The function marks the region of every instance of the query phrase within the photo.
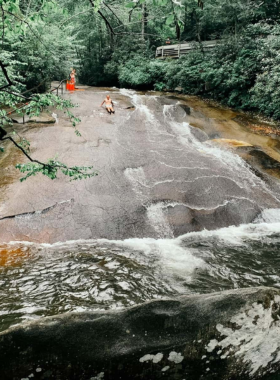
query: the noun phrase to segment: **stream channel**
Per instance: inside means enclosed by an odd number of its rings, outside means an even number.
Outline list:
[[[242,114],[208,104],[194,97],[149,92],[143,93],[128,90],[83,87],[81,91],[66,95],[80,106],[73,111],[82,119],[78,127],[83,137],[77,137],[63,114],[59,114],[56,123],[48,124],[40,123],[16,124],[16,128],[31,142],[31,152],[34,157],[45,160],[58,154],[59,160],[68,164],[93,165],[100,175],[89,180],[73,182],[62,176],[54,181],[37,175],[20,184],[20,175],[13,165],[26,159],[9,144],[0,159],[0,331],[21,322],[71,311],[84,311],[122,308],[154,299],[194,293],[208,293],[228,289],[266,285],[280,288],[280,144],[277,135],[257,134],[251,127],[253,122]],[[111,116],[99,105],[108,92],[116,103],[116,114]]]

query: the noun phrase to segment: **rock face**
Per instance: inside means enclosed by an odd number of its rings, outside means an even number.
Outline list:
[[[272,288],[262,288],[242,289],[204,295],[185,296],[174,300],[157,300],[139,306],[118,311],[69,314],[43,319],[7,330],[0,335],[0,371],[2,380],[11,379],[99,379],[186,379],[190,380],[207,379],[227,380],[266,379],[277,379],[280,374],[280,291]]]
[[[15,123],[21,124],[28,123],[47,124],[54,124],[56,121],[56,119],[52,116],[46,113],[43,113],[39,116],[30,117],[26,115],[25,116],[23,120],[23,116],[16,115],[12,117],[12,121]]]
[[[260,178],[236,153],[209,140],[220,138],[240,140],[255,146],[263,144],[263,140],[249,138],[246,131],[239,132],[240,126],[232,120],[233,115],[201,103],[195,103],[180,96],[158,96],[125,90],[110,90],[111,96],[116,103],[116,115],[110,115],[99,105],[109,89],[90,88],[80,92],[68,93],[64,96],[80,106],[72,111],[81,121],[78,126],[82,138],[76,135],[70,122],[62,112],[58,112],[57,123],[44,124],[42,119],[23,125],[15,125],[16,130],[31,143],[31,156],[45,163],[49,159],[57,156],[58,160],[70,166],[92,166],[100,175],[85,181],[70,181],[63,176],[52,182],[49,178],[39,175],[20,184],[19,179],[22,175],[13,169],[16,163],[25,163],[27,159],[6,142],[5,149],[12,151],[8,159],[0,158],[0,174],[9,183],[0,186],[0,241],[31,241],[49,243],[71,240],[104,238],[114,240],[133,238],[173,238],[192,231],[211,230],[236,225],[251,223],[266,208],[280,209],[280,188],[278,180],[271,186],[266,179]],[[276,159],[280,160],[277,145],[273,151]],[[277,143],[270,140],[268,145]],[[14,159],[16,153],[21,156]],[[127,110],[132,105],[135,109]]]

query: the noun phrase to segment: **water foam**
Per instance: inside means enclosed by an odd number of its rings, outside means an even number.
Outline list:
[[[181,236],[176,239],[182,242],[195,238],[203,240],[206,240],[210,238],[215,238],[226,244],[235,246],[238,245],[242,245],[246,244],[246,241],[261,241],[262,238],[265,238],[275,234],[280,234],[280,222],[271,223],[245,224],[238,226],[232,226],[211,231],[209,230],[205,230],[198,232],[192,232]]]
[[[147,132],[151,137],[154,136],[155,138],[159,135],[157,134],[164,135],[171,135],[168,133],[163,131],[157,119],[147,105],[143,103],[143,99],[145,101],[146,97],[142,95],[142,96],[137,94],[134,90],[122,89],[120,89],[120,93],[130,98],[132,103],[134,106],[136,111],[141,112],[144,116],[144,122],[148,125]],[[156,100],[158,96],[149,96],[149,100],[150,99]]]
[[[184,145],[189,147],[191,146],[202,153],[208,154],[219,161],[225,163],[237,171],[239,167],[248,170],[248,167],[244,161],[237,155],[226,149],[223,149],[214,145],[209,141],[205,142],[201,142],[196,138],[192,132],[190,124],[185,122],[181,123],[176,122],[171,112],[176,110],[176,105],[164,105],[163,112],[164,117],[166,121],[170,124],[173,130],[178,137],[179,141]]]
[[[124,172],[124,173],[127,178],[132,184],[134,191],[138,193],[142,193],[141,189],[144,185],[145,187],[147,186],[146,182],[146,178],[144,170],[142,167],[137,167],[139,168],[126,168]]]
[[[279,340],[280,326],[280,322],[274,316],[274,310],[278,308],[278,304],[280,300],[280,296],[275,296],[275,300],[271,301],[269,307],[264,308],[263,304],[254,303],[249,310],[245,310],[231,318],[231,326],[224,326],[220,323],[215,327],[222,337],[219,343],[216,339],[210,341],[206,348],[210,354],[215,349],[219,350],[217,355],[221,355],[221,359],[232,356],[239,358],[244,363],[249,364],[250,368],[250,376],[252,377],[259,372],[265,374],[270,368],[269,364],[278,362],[280,357],[280,344]]]
[[[280,209],[266,209],[262,211],[262,212],[255,221],[255,223],[280,223]]]
[[[180,123],[175,121],[172,112],[176,111],[176,105],[164,105],[163,112],[165,120],[171,127],[180,143],[188,147],[188,149],[194,149],[202,154],[209,156],[209,159],[213,159],[226,165],[229,172],[229,179],[231,175],[230,172],[234,174],[234,179],[240,188],[247,187],[248,190],[253,191],[254,187],[258,187],[263,191],[271,196],[275,200],[279,203],[279,199],[275,195],[268,187],[266,183],[253,172],[248,164],[243,159],[228,148],[219,146],[219,147],[214,144],[209,140],[205,142],[199,141],[192,132],[192,128],[189,123],[184,122]]]
[[[163,203],[161,201],[160,203],[154,204],[148,207],[147,210],[147,216],[153,227],[161,238],[172,238],[174,237],[173,233],[166,216],[165,216],[164,212],[164,208],[168,207]]]
[[[141,239],[136,238],[132,239],[127,239],[122,241],[98,240],[101,243],[111,244],[130,249],[134,259],[138,261],[142,264],[146,263],[151,267],[156,268],[158,274],[162,275],[171,281],[172,287],[182,293],[182,286],[180,286],[180,281],[175,283],[172,279],[180,279],[187,282],[191,281],[194,271],[199,268],[203,268],[205,264],[203,260],[193,255],[191,251],[181,246],[179,239],[157,239],[147,238]]]

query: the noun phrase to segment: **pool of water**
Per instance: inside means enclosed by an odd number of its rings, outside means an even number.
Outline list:
[[[0,329],[3,330],[20,322],[71,311],[75,312],[102,309],[122,308],[158,298],[194,293],[205,293],[250,286],[269,286],[280,287],[280,222],[268,223],[260,220],[256,223],[211,231],[193,232],[174,239],[128,239],[123,241],[93,240],[76,241],[52,244],[19,243],[1,244],[0,249]]]

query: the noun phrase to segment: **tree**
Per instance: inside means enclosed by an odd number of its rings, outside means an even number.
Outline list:
[[[37,117],[42,110],[51,106],[60,109],[64,109],[71,121],[77,135],[81,135],[75,126],[79,120],[68,109],[75,107],[72,103],[50,93],[41,95],[25,90],[32,85],[37,84],[36,88],[45,87],[46,82],[50,80],[51,72],[56,74],[63,73],[63,68],[57,64],[65,58],[65,51],[60,53],[62,39],[56,38],[60,42],[53,43],[53,32],[59,35],[60,29],[52,27],[52,33],[45,34],[47,28],[49,32],[50,20],[47,13],[62,13],[49,1],[43,1],[36,5],[35,9],[31,9],[31,3],[24,2],[20,4],[18,0],[0,0],[2,40],[2,51],[0,55],[0,66],[2,73],[0,77],[0,100],[2,107],[0,114],[0,141],[10,140],[29,160],[30,164],[18,164],[17,168],[23,173],[28,173],[21,179],[24,180],[38,173],[42,173],[52,179],[56,178],[58,170],[74,179],[88,178],[96,175],[92,167],[82,167],[76,166],[70,168],[55,159],[51,159],[46,163],[35,160],[29,155],[29,142],[17,134],[12,128],[13,124],[10,115],[15,112]],[[44,30],[45,38],[41,37]],[[43,77],[48,79],[42,82]],[[5,149],[1,147],[1,152]],[[65,47],[65,40],[63,46]]]
[[[31,163],[17,167],[26,174],[25,178],[40,172],[54,179],[59,170],[75,179],[89,177],[96,174],[91,168],[76,167],[70,168],[54,159],[44,163],[34,161],[29,154],[29,142],[14,133],[9,112],[13,111],[37,116],[42,110],[51,106],[64,109],[78,136],[77,124],[79,120],[69,111],[75,105],[47,92],[48,84],[52,79],[63,80],[68,74],[69,67],[77,66],[82,83],[93,85],[123,85],[138,88],[175,89],[178,85],[186,92],[212,97],[231,106],[264,112],[267,116],[280,118],[279,109],[280,98],[277,82],[280,72],[278,61],[278,47],[280,0],[238,0],[234,2],[227,0],[120,0],[40,0],[35,2],[28,0],[0,0],[0,100],[2,107],[0,115],[0,141],[9,140],[28,157]],[[165,43],[168,37],[175,43],[189,40],[198,42],[198,49],[191,54],[177,61],[167,61],[161,62],[154,60],[155,47]],[[210,53],[205,54],[199,47],[199,42],[211,39],[220,39],[220,44]]]

